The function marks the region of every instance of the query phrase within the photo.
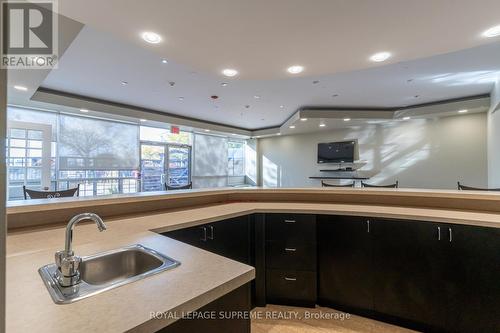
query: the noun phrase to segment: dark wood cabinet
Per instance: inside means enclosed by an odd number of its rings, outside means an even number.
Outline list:
[[[269,303],[312,307],[316,305],[317,291],[317,250],[316,215],[300,214],[266,214],[266,250],[266,277],[266,298]]]
[[[161,234],[163,235],[229,258],[247,264],[251,264],[251,230],[249,220],[250,216],[242,216],[234,218],[198,226],[168,232]]]
[[[447,306],[446,329],[451,332],[500,332],[500,229],[463,225],[447,225],[444,232],[446,248],[446,282],[444,287],[447,297]]]
[[[372,270],[374,310],[379,315],[396,323],[402,321],[411,327],[428,330],[444,328],[446,315],[446,295],[443,287],[446,279],[445,231],[443,226],[439,224],[415,221],[377,219],[371,228],[372,244],[373,272]]]
[[[320,305],[333,307],[345,311],[355,311],[359,313],[369,313],[373,308],[373,273],[371,232],[373,222],[369,218],[340,216],[318,216],[318,301]]]

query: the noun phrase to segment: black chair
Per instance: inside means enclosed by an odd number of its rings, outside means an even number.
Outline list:
[[[78,198],[79,194],[80,184],[78,184],[76,188],[69,189],[65,190],[53,191],[40,191],[27,189],[25,185],[23,187],[24,200],[33,199],[46,199],[55,198],[68,197],[72,197],[76,195]]]
[[[323,187],[355,187],[355,182],[353,182],[349,184],[330,184],[323,181],[321,181],[322,188]]]
[[[192,189],[192,183],[186,184],[188,185],[175,186],[169,185],[165,183],[164,185],[166,190],[177,190]]]
[[[399,183],[397,180],[394,184],[384,185],[376,185],[368,184],[362,181],[361,183],[362,187],[371,188],[397,188],[399,187]]]
[[[477,191],[500,191],[500,188],[479,188],[462,185],[460,182],[457,182],[458,186],[458,190],[462,190]]]

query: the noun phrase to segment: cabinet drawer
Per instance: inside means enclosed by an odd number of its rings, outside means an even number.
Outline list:
[[[300,214],[266,214],[266,240],[299,240],[305,242],[316,242],[316,215]]]
[[[309,243],[293,241],[266,241],[266,268],[281,269],[304,270],[316,271],[317,263],[316,252],[316,243]]]
[[[266,272],[266,282],[267,302],[277,304],[294,305],[298,306],[315,307],[317,291],[316,272],[312,271],[280,270],[268,269]]]

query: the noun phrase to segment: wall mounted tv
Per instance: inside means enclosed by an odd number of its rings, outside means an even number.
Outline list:
[[[321,143],[318,144],[318,163],[350,163],[354,162],[355,156],[356,141],[345,141],[341,142]]]

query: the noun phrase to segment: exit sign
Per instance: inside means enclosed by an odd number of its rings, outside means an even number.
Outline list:
[[[180,130],[178,126],[171,126],[171,134],[179,134],[180,132]]]

